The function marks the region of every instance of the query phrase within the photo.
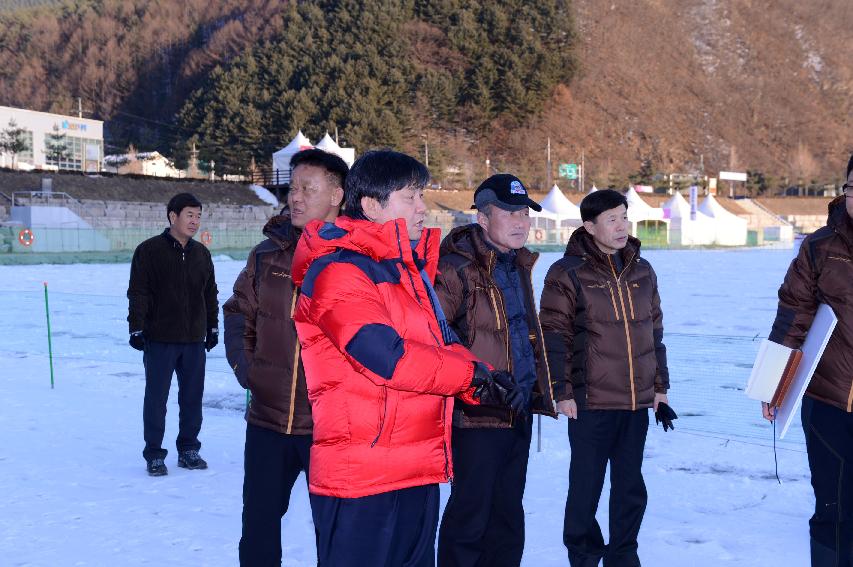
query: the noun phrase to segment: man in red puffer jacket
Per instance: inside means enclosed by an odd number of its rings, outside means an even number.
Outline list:
[[[450,436],[453,396],[461,394],[467,403],[505,403],[515,383],[507,372],[491,372],[460,344],[450,329],[432,287],[438,259],[439,230],[423,228],[426,209],[422,195],[430,173],[415,158],[392,151],[370,151],[352,166],[345,185],[346,214],[333,223],[311,222],[304,229],[293,260],[293,279],[302,288],[294,317],[300,342],[314,425],[309,484],[314,521],[318,534],[318,559],[322,566],[434,566],[434,544],[439,512],[439,483],[452,479]]]

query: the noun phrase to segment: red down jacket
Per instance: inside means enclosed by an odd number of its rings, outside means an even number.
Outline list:
[[[303,351],[302,355],[314,423],[309,488],[313,494],[352,498],[445,481],[452,477],[450,430],[454,395],[470,390],[475,357],[459,344],[446,345],[419,268],[423,266],[431,282],[435,277],[441,233],[435,229],[425,229],[415,251],[425,262],[414,258],[403,219],[382,224],[339,217],[334,224],[314,220],[305,227],[293,260],[292,275],[301,292],[294,318]]]

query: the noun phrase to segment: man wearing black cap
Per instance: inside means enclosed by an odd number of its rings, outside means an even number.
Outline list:
[[[510,174],[497,174],[484,181],[475,192],[476,223],[453,229],[442,242],[435,288],[443,310],[452,328],[473,354],[498,370],[510,371],[517,384],[508,407],[474,406],[457,400],[454,405],[452,447],[455,476],[451,494],[442,519],[438,548],[438,566],[519,566],[524,546],[524,512],[522,504],[531,436],[531,412],[556,417],[544,345],[534,301],[531,272],[538,255],[524,247],[530,228],[529,208],[540,212],[541,206],[531,200],[522,182]]]

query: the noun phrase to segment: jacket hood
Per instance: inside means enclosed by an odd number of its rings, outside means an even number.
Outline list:
[[[287,249],[294,246],[299,239],[302,230],[296,227],[291,224],[289,214],[280,214],[270,218],[265,225],[263,229],[263,234],[274,242],[282,249]]]
[[[433,228],[424,228],[414,252],[409,241],[405,220],[396,219],[383,224],[365,220],[358,220],[344,216],[340,216],[332,223],[316,220],[309,222],[303,230],[295,251],[292,267],[292,276],[295,283],[301,285],[308,270],[313,262],[321,257],[341,249],[348,250],[367,256],[376,261],[397,259],[403,262],[425,268],[430,279],[434,279],[437,267],[440,230]],[[413,251],[421,261],[416,263]]]
[[[853,245],[853,221],[847,211],[846,204],[846,195],[841,195],[832,200],[828,205],[828,213],[827,224],[843,237],[849,244]]]
[[[493,266],[491,258],[495,251],[485,240],[482,227],[477,222],[452,229],[441,243],[440,255],[457,254],[468,259],[473,263],[479,266]],[[531,270],[540,254],[531,251],[525,247],[516,250],[517,258],[516,263],[523,268]]]
[[[573,232],[568,242],[564,256],[585,256],[593,259],[603,265],[609,265],[605,253],[599,249],[590,233],[582,226]],[[622,258],[626,262],[635,255],[639,255],[641,244],[641,240],[629,235],[626,245],[621,251]]]

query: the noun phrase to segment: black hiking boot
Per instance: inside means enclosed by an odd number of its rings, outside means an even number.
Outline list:
[[[153,458],[147,462],[147,471],[150,476],[163,476],[168,474],[168,470],[162,458]]]
[[[199,454],[198,450],[189,450],[185,451],[180,451],[178,458],[178,466],[187,469],[196,470],[207,469],[207,463]]]

